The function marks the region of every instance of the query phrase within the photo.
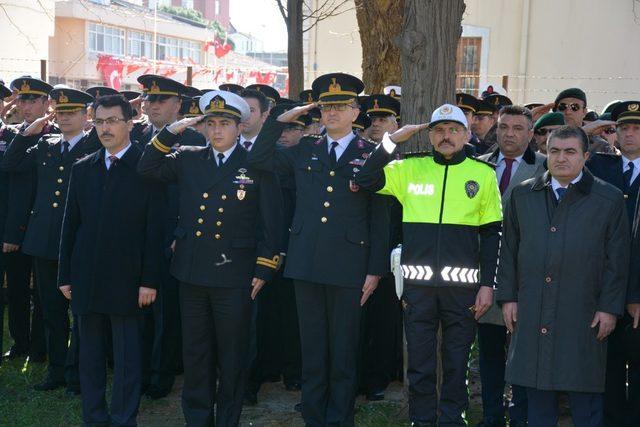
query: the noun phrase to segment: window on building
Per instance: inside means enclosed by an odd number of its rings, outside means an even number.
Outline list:
[[[194,0],[182,0],[182,7],[188,9],[193,9],[194,7]]]
[[[130,31],[128,41],[128,55],[135,57],[145,57],[149,59],[153,57],[153,33],[146,33],[135,31]]]
[[[200,63],[200,55],[201,47],[200,43],[190,41],[186,40],[162,36],[158,36],[157,53],[157,59],[162,60],[176,61],[179,60],[190,60],[196,63]]]
[[[456,92],[463,92],[478,96],[480,76],[481,37],[461,37],[458,44],[456,58]]]
[[[125,30],[114,27],[109,27],[94,23],[89,23],[89,51],[96,53],[104,53],[119,56],[124,56],[124,50]]]
[[[220,2],[219,0],[215,0],[214,7],[215,14],[216,16],[220,14]]]

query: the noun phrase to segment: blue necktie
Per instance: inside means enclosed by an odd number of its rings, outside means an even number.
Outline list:
[[[632,179],[634,171],[634,163],[630,161],[629,160],[628,164],[628,168],[623,174],[627,188],[630,188],[632,184]]]
[[[566,188],[560,187],[556,189],[557,197],[559,202],[562,198],[563,198],[568,189],[569,188]]]

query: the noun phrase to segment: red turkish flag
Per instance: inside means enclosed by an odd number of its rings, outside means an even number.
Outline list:
[[[98,56],[98,61],[96,65],[96,69],[101,72],[104,81],[106,85],[116,90],[120,90],[122,74],[125,64],[119,59],[115,58],[110,55],[101,55]]]

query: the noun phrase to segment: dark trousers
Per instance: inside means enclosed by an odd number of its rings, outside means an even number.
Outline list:
[[[505,411],[504,398],[506,355],[508,345],[507,340],[507,330],[505,326],[482,323],[478,323],[479,364],[482,392],[483,420],[485,426],[505,426]],[[520,386],[512,385],[512,399],[509,408],[509,418],[511,422],[523,422],[527,420],[527,408],[526,389]]]
[[[468,409],[467,373],[470,349],[475,337],[476,325],[473,312],[469,309],[475,302],[477,290],[449,287],[438,288],[423,286],[405,285],[403,300],[405,304],[404,317],[408,354],[409,408],[410,419],[414,422],[436,423],[440,426],[466,425],[461,414]],[[440,326],[442,330],[442,341],[441,345],[443,373],[442,385],[438,403],[436,394],[437,372],[437,333]],[[441,414],[437,420],[438,409]]]
[[[526,388],[528,400],[528,427],[550,427],[557,426],[559,417],[558,400],[558,392]],[[568,392],[570,408],[573,423],[575,427],[599,427],[603,426],[603,397],[601,393]]]
[[[141,319],[140,315],[118,316],[95,313],[80,315],[80,338],[82,342],[80,349],[80,379],[82,395],[83,425],[135,426],[140,399],[141,381]],[[109,321],[111,325],[114,363],[111,405],[111,417],[108,411],[106,401],[107,350],[105,344]]]
[[[250,373],[248,383],[249,392],[257,393],[261,384],[265,381],[278,381],[281,376],[285,383],[300,382],[301,374],[301,360],[300,337],[295,299],[295,290],[292,279],[282,277],[282,268],[277,274],[272,282],[263,287],[258,296],[257,300],[255,317],[256,321],[255,330],[255,354],[250,365]]]
[[[156,301],[144,312],[143,349],[143,387],[153,385],[162,389],[169,389],[173,386],[175,375],[181,371],[182,361],[182,340],[180,320],[179,297],[179,282],[169,274],[167,263],[159,289]]]
[[[357,288],[335,286],[303,281],[294,281],[302,348],[302,412],[305,423],[310,427],[330,425],[341,426],[354,426],[354,407],[357,384],[357,352],[361,314],[360,305],[361,289]]]
[[[393,275],[387,275],[381,279],[378,287],[362,309],[361,332],[359,351],[359,390],[364,393],[384,391],[392,380],[401,378],[402,368],[402,314],[401,305],[395,291],[395,283]]]
[[[25,254],[19,251],[4,254],[7,285],[6,294],[6,299],[8,307],[8,325],[10,334],[14,342],[13,351],[26,354],[30,352],[31,342],[31,285],[31,269],[32,257]],[[38,331],[34,331],[34,338],[43,338],[42,329],[38,335]],[[39,300],[34,297],[34,308],[40,308]],[[44,353],[44,348],[41,341],[40,353]],[[43,328],[42,323],[34,325]]]
[[[42,308],[45,330],[45,337],[47,346],[48,362],[48,377],[55,381],[62,381],[66,378],[68,383],[77,383],[77,358],[76,354],[78,342],[76,326],[72,332],[69,316],[69,302],[59,290],[57,282],[58,260],[51,260],[35,257],[34,261],[35,271]],[[72,337],[73,346],[69,347],[69,338],[70,332],[76,337]]]
[[[187,426],[194,427],[215,425],[222,427],[238,425],[241,412],[246,376],[246,355],[248,347],[252,302],[250,295],[250,288],[214,288],[180,283],[180,306],[182,322],[184,374],[184,385],[182,399],[183,412]],[[214,418],[214,402],[216,409]],[[216,392],[216,380],[218,385]]]
[[[640,419],[640,354],[637,350],[640,339],[640,332],[632,329],[632,319],[626,313],[623,318],[619,320],[614,331],[608,338],[607,365],[604,399],[604,424],[608,427],[636,426]]]

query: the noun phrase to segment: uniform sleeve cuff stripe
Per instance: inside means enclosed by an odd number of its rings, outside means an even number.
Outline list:
[[[255,264],[260,265],[270,268],[275,269],[277,268],[277,264],[273,264],[260,261],[255,262],[257,263]]]
[[[170,148],[160,143],[158,139],[154,137],[151,142],[154,147],[160,151],[164,153],[168,153],[170,152]]]

